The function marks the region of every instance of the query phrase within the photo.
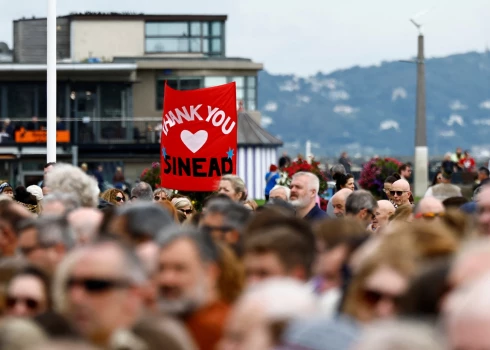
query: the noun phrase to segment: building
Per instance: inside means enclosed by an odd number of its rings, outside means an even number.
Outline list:
[[[57,100],[58,130],[65,131],[66,143],[58,143],[58,157],[60,161],[86,162],[90,164],[103,163],[108,177],[116,166],[124,166],[126,177],[133,180],[137,179],[142,169],[157,158],[159,153],[159,133],[155,129],[161,122],[163,106],[163,87],[166,80],[171,87],[182,90],[214,86],[233,81],[237,83],[237,100],[242,102],[248,116],[259,122],[261,117],[257,110],[257,74],[264,66],[245,58],[226,57],[226,15],[164,15],[83,13],[65,16],[57,18],[57,43],[58,73]],[[28,130],[42,128],[46,117],[46,17],[14,20],[14,33],[13,62],[0,64],[0,120],[11,119],[10,129],[23,127]],[[42,137],[23,136],[18,133],[18,138],[2,138],[0,145],[0,157],[9,164],[0,170],[0,178],[7,178],[14,182],[28,184],[42,177],[42,166],[45,160],[45,149]]]

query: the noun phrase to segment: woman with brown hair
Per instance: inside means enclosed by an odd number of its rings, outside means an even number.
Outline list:
[[[178,210],[175,207],[171,202],[167,200],[162,200],[164,201],[158,201],[158,204],[166,210],[174,220],[176,223],[180,223],[181,222],[179,218]]]
[[[243,291],[245,280],[245,274],[243,266],[241,262],[231,248],[226,243],[218,241],[214,241],[218,249],[220,258],[219,261],[220,275],[217,282],[221,299],[229,303],[233,304]]]
[[[362,265],[349,286],[347,292],[345,302],[343,308],[344,313],[352,317],[362,323],[367,323],[379,319],[388,318],[397,314],[399,302],[406,291],[412,278],[416,272],[416,266],[414,256],[409,252],[402,254],[382,250],[365,261]]]
[[[118,206],[123,205],[126,201],[126,197],[123,191],[119,189],[113,188],[105,191],[100,195],[101,199],[102,199],[116,206]]]

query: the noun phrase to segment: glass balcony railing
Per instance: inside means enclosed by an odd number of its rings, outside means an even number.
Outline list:
[[[96,118],[82,117],[84,118],[64,119],[57,119],[57,142],[61,144],[65,143],[74,145],[89,144],[151,144],[160,142],[161,122],[161,118],[157,117],[135,118]],[[0,141],[0,145],[25,144],[38,144],[45,143],[47,138],[46,125],[46,119],[33,119],[31,120],[14,120],[1,123]]]

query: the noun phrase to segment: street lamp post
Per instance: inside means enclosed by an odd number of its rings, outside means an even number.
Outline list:
[[[47,0],[48,11],[47,22],[47,104],[47,142],[46,146],[47,152],[47,162],[56,162],[56,109],[57,87],[57,70],[56,66],[57,60],[56,53],[57,27],[56,0]]]
[[[418,41],[417,68],[416,112],[415,138],[414,171],[414,193],[416,197],[422,197],[426,192],[428,184],[428,151],[427,142],[426,119],[426,102],[425,79],[424,37],[423,34],[419,32]],[[420,27],[413,20],[412,22],[418,27]]]

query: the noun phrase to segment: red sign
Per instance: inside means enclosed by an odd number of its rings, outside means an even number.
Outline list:
[[[204,89],[182,91],[175,90],[165,85],[161,141],[161,181],[163,187],[183,191],[214,191],[221,177],[226,174],[236,174],[237,158],[237,128],[236,91],[235,82],[223,85]]]

